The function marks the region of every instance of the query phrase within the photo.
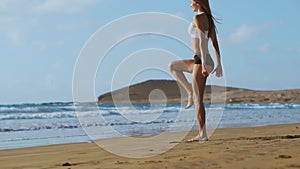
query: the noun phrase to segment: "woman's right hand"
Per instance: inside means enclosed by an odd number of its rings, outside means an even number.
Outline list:
[[[204,64],[200,64],[202,65],[202,74],[204,77],[208,77],[209,73],[208,73]]]
[[[218,65],[217,66],[212,73],[216,73],[217,78],[218,77],[222,77],[223,75],[222,65],[220,64]]]

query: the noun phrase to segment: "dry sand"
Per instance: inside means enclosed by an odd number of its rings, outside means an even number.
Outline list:
[[[186,143],[183,141],[167,152],[150,158],[131,158],[121,157],[110,153],[100,148],[95,143],[83,143],[59,145],[55,145],[39,147],[5,150],[0,151],[0,169],[46,169],[50,168],[75,169],[128,169],[139,168],[146,169],[151,168],[163,169],[184,168],[188,169],[195,168],[199,169],[203,168],[207,169],[214,168],[243,169],[254,169],[263,168],[261,169],[289,168],[293,169],[300,168],[300,124],[292,124],[288,125],[281,125],[261,127],[223,129],[217,129],[208,142],[202,144],[198,143]],[[119,144],[120,139],[110,139],[111,143]],[[186,139],[195,135],[195,132],[190,132]]]

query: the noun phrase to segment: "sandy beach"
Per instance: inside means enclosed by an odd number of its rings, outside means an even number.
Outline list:
[[[159,155],[148,158],[128,158],[115,155],[100,148],[94,143],[85,143],[67,144],[36,147],[6,150],[0,150],[0,169],[45,169],[52,168],[81,169],[110,169],[155,168],[159,169],[186,168],[229,168],[227,169],[242,168],[248,169],[255,168],[300,168],[300,124],[289,124],[287,125],[278,125],[262,127],[237,128],[225,129],[217,129],[208,142],[202,143],[187,143],[183,141],[176,145],[170,150]],[[110,142],[117,145],[120,139],[109,139]],[[194,130],[186,136],[186,139],[195,135]],[[176,144],[171,142],[169,144]]]

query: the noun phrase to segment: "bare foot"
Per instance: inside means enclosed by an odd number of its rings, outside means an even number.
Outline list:
[[[198,135],[193,138],[186,141],[188,143],[194,142],[198,142],[202,143],[208,141],[208,138],[206,137],[201,137]]]
[[[188,99],[188,103],[185,107],[185,109],[189,109],[194,103],[193,99],[193,95],[191,94],[189,94]]]

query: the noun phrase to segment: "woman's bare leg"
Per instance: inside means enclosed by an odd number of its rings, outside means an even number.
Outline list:
[[[198,135],[192,139],[188,140],[189,141],[205,141],[207,140],[206,127],[205,123],[206,121],[206,114],[204,105],[203,101],[204,93],[206,82],[207,77],[205,77],[202,73],[202,65],[200,64],[195,64],[193,69],[192,76],[193,80],[192,83],[192,87],[193,91],[195,108],[197,120],[198,121],[199,135]]]
[[[178,61],[174,61],[169,64],[169,68],[171,73],[173,74],[176,79],[184,88],[187,91],[188,95],[188,103],[185,108],[187,109],[191,107],[193,104],[193,92],[191,84],[188,82],[183,72],[185,72],[192,73],[194,64],[194,61],[192,60],[182,60]]]

